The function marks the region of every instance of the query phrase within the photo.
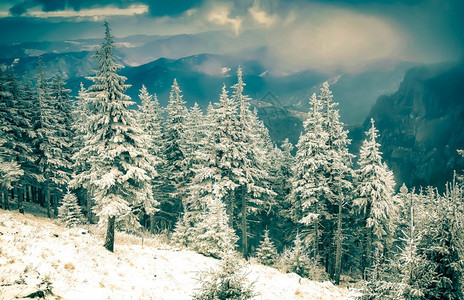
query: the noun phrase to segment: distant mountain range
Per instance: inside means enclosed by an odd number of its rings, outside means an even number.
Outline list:
[[[209,32],[193,35],[159,36],[133,36],[115,39],[117,60],[126,67],[121,72],[132,86],[127,92],[136,102],[142,84],[146,85],[150,93],[156,93],[162,106],[167,105],[172,79],[177,78],[188,106],[196,102],[204,109],[211,102],[217,102],[223,84],[230,88],[236,81],[235,71],[240,65],[244,71],[245,91],[253,99],[252,103],[267,126],[274,141],[279,143],[288,136],[295,145],[302,130],[302,122],[309,108],[309,97],[316,92],[324,81],[329,81],[335,101],[339,102],[341,118],[351,131],[350,135],[353,140],[352,151],[357,154],[363,137],[362,133],[370,117],[376,119],[385,159],[395,172],[398,182],[405,182],[409,185],[442,184],[450,178],[451,170],[461,166],[455,150],[460,147],[464,149],[464,137],[461,132],[464,126],[464,101],[459,90],[464,83],[464,66],[439,65],[422,67],[410,62],[394,61],[381,61],[358,73],[349,73],[338,71],[322,72],[318,70],[305,70],[297,73],[277,70],[267,55],[266,48],[261,46],[261,37],[255,33],[244,33],[239,36],[226,32]],[[92,74],[96,66],[92,56],[102,40],[96,39],[33,43],[24,43],[0,47],[0,64],[14,65],[18,74],[34,76],[39,54],[43,59],[48,73],[62,72],[66,77],[73,94],[77,93],[80,82],[87,86],[91,83],[84,77]]]
[[[148,36],[138,35],[115,39],[117,47],[116,54],[118,61],[127,67],[121,72],[128,77],[128,83],[133,85],[127,92],[135,101],[142,83],[146,85],[151,93],[158,93],[161,104],[166,104],[170,86],[174,78],[177,78],[189,106],[196,102],[204,107],[211,101],[217,101],[223,82],[228,86],[234,83],[234,73],[239,65],[243,67],[246,85],[246,93],[258,100],[264,97],[270,92],[284,105],[305,112],[309,109],[308,99],[313,92],[318,92],[320,84],[327,80],[331,83],[336,100],[340,103],[341,117],[348,124],[361,124],[379,95],[394,92],[398,87],[406,70],[415,64],[398,61],[388,61],[378,62],[362,72],[354,74],[336,71],[324,72],[317,70],[306,70],[296,73],[278,69],[268,56],[259,32],[244,32],[238,36],[226,31],[213,31],[199,34],[166,36]],[[0,47],[0,64],[11,65],[15,59],[19,59],[15,67],[19,74],[35,75],[38,54],[42,55],[48,73],[62,72],[68,80],[69,86],[75,94],[81,81],[86,85],[91,84],[84,77],[92,74],[96,66],[92,55],[102,40],[96,39],[32,43],[24,43]]]

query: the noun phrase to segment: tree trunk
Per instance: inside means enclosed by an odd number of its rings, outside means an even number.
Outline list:
[[[6,188],[2,187],[0,191],[0,192],[2,199],[2,204],[4,209],[6,210],[10,210],[8,198],[7,192]]]
[[[318,262],[319,258],[319,221],[318,210],[319,210],[318,206],[318,202],[316,202],[315,211],[315,212],[317,216],[315,222],[314,228],[315,232],[315,238],[314,253],[314,257]]]
[[[108,218],[107,231],[104,246],[108,251],[113,252],[114,252],[114,246],[115,226],[115,216],[109,216]]]
[[[24,207],[23,203],[24,199],[24,191],[22,187],[18,187],[20,188],[17,188],[18,202],[18,211],[23,214],[24,214]]]
[[[39,200],[37,194],[37,188],[36,188],[32,186],[30,187],[31,197],[32,200],[30,201],[34,203],[39,203]]]
[[[226,212],[228,216],[229,224],[230,228],[235,228],[233,227],[234,221],[234,208],[235,192],[233,191],[231,191],[228,196],[227,199],[226,208]]]
[[[45,203],[47,210],[47,215],[50,219],[51,218],[50,201],[50,193],[49,189],[47,185],[46,184],[43,191],[44,193],[44,197]]]
[[[91,198],[91,193],[88,189],[85,194],[86,208],[86,215],[89,222],[89,223],[93,224],[92,206]]]
[[[337,286],[340,282],[341,269],[342,249],[342,238],[343,240],[342,233],[342,201],[343,196],[341,195],[339,196],[338,215],[337,231],[336,240],[336,250],[335,263],[334,278],[334,282]]]
[[[150,233],[152,233],[153,235],[154,231],[154,225],[155,221],[154,214],[150,214],[149,219],[149,223],[150,221],[149,227]]]
[[[61,193],[58,192],[58,193],[54,195],[53,200],[54,217],[57,217],[58,215],[58,205],[61,198]]]
[[[30,203],[34,202],[33,201],[32,195],[32,191],[31,186],[27,186],[26,191],[27,198],[26,201]]]
[[[242,205],[241,212],[241,222],[242,242],[242,252],[245,259],[247,259],[248,255],[248,243],[247,222],[247,212],[248,214],[247,207],[247,203],[246,190],[243,186],[241,196],[242,197],[241,201]]]

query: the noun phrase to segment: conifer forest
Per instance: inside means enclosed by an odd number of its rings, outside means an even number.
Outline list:
[[[353,145],[349,130],[341,119],[339,101],[344,95],[333,92],[331,80],[320,83],[314,93],[304,95],[306,108],[297,143],[292,144],[289,139],[273,139],[249,92],[242,66],[230,71],[232,83],[208,87],[217,96],[207,105],[189,105],[184,96],[182,80],[173,80],[166,100],[150,89],[150,75],[144,76],[145,83],[132,87],[122,72],[124,67],[115,53],[117,45],[110,24],[105,20],[103,37],[93,53],[94,73],[81,82],[78,91],[71,91],[64,72],[51,73],[40,55],[33,75],[18,73],[15,64],[0,67],[0,215],[12,211],[27,215],[33,207],[43,210],[48,218],[67,228],[77,228],[95,223],[105,232],[101,244],[107,251],[118,253],[118,234],[128,234],[138,237],[163,237],[171,247],[188,250],[219,260],[219,269],[207,271],[198,276],[202,286],[192,295],[193,299],[251,299],[258,296],[241,264],[251,262],[320,282],[329,281],[337,286],[354,288],[357,299],[464,299],[464,170],[456,169],[445,185],[431,186],[408,185],[400,181],[385,159],[383,147],[393,142],[393,135],[383,136],[376,125],[383,120],[373,115],[367,123],[358,143]],[[129,87],[138,89],[138,98],[131,97],[127,92]],[[453,151],[453,155],[464,156],[464,151]]]

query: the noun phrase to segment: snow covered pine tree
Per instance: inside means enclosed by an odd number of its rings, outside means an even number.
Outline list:
[[[132,212],[131,205],[142,205],[148,215],[154,213],[158,204],[153,197],[151,183],[153,177],[157,175],[153,166],[154,157],[148,152],[149,144],[149,139],[138,125],[133,112],[127,108],[134,103],[124,93],[129,86],[124,83],[126,78],[117,74],[117,70],[123,67],[116,63],[113,52],[115,48],[109,25],[105,22],[105,36],[102,46],[97,51],[98,69],[95,76],[87,78],[93,81],[93,85],[88,88],[87,96],[93,110],[88,118],[86,126],[87,134],[83,148],[75,155],[87,161],[89,168],[77,174],[70,185],[75,186],[83,185],[86,189],[92,191],[95,203],[94,211],[100,218],[100,223],[106,223],[107,230],[104,247],[112,252],[114,248],[115,219],[130,219],[130,223],[134,223],[136,218]]]

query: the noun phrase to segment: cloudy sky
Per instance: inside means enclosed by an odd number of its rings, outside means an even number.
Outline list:
[[[463,57],[464,33],[464,0],[359,0],[347,1],[337,0],[315,1],[293,0],[240,0],[236,1],[188,0],[167,1],[151,0],[130,1],[88,0],[4,0],[0,2],[0,44],[34,41],[55,40],[67,40],[83,38],[102,37],[102,21],[108,18],[115,36],[120,37],[137,34],[155,35],[169,35],[187,33],[197,33],[215,30],[227,30],[238,36],[246,32],[257,32],[275,57],[288,57],[286,64],[320,66],[358,65],[379,60],[399,60],[423,62],[432,62],[456,60]]]

